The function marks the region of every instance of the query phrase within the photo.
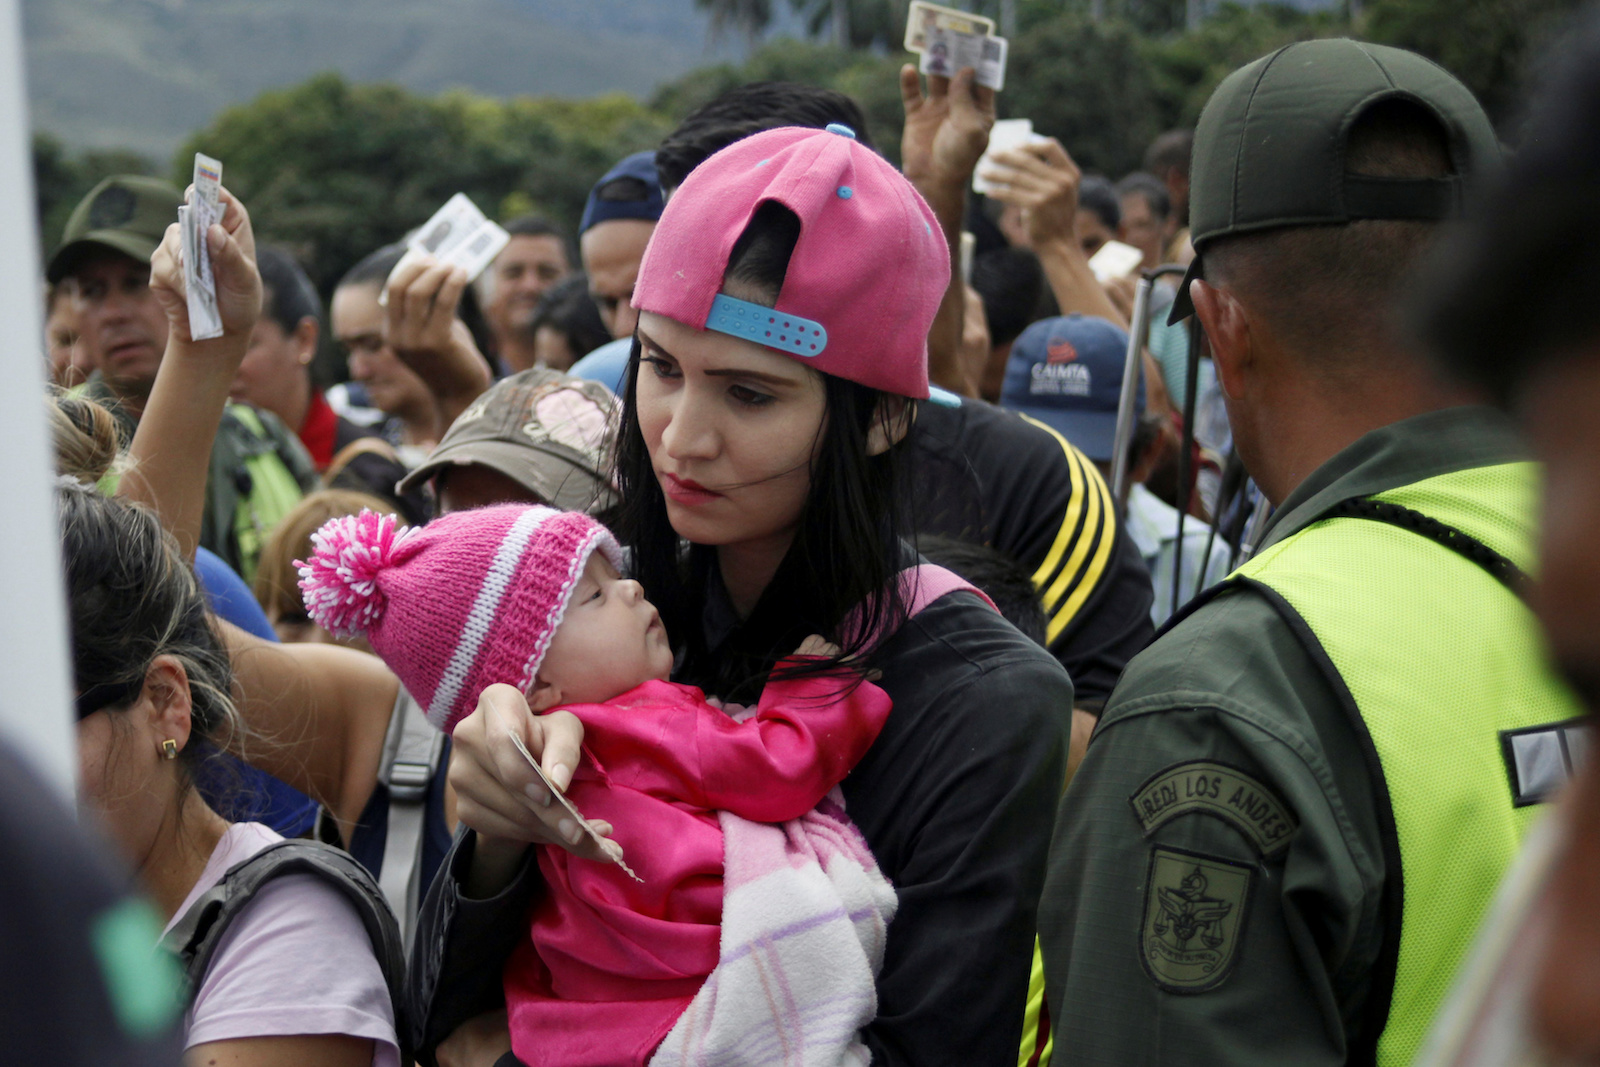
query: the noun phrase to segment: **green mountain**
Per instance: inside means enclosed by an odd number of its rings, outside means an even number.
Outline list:
[[[71,147],[128,147],[164,160],[187,134],[209,121],[219,110],[274,87],[297,83],[320,71],[336,70],[352,81],[393,81],[422,93],[458,87],[494,96],[549,94],[582,97],[617,91],[639,95],[699,64],[728,57],[731,47],[707,49],[706,20],[690,0],[23,0],[28,85],[34,129],[50,132]]]

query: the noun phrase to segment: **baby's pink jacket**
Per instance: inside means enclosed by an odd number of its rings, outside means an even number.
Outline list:
[[[613,865],[584,860],[556,847],[537,849],[547,891],[533,909],[530,937],[515,949],[503,974],[513,1052],[526,1064],[551,1067],[645,1064],[717,963],[723,888],[723,839],[715,812],[724,809],[751,821],[775,823],[796,818],[815,807],[867,752],[892,708],[889,696],[865,681],[846,694],[847,679],[833,676],[767,683],[754,716],[737,724],[693,687],[654,680],[604,704],[566,706],[585,723],[585,755],[567,795],[588,819],[608,821],[640,884]]]

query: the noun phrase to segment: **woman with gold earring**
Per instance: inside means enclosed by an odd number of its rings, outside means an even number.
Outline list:
[[[259,823],[230,823],[209,806],[194,785],[194,776],[239,730],[228,658],[208,618],[198,582],[153,513],[103,496],[90,485],[64,478],[58,501],[74,650],[80,767],[80,806],[114,842],[169,928],[230,869],[282,838]],[[340,891],[308,874],[290,874],[264,885],[232,922],[198,982],[187,1023],[187,1063],[225,1062],[245,1067],[304,1064],[316,1067],[399,1066],[399,1049],[388,987],[362,921]]]

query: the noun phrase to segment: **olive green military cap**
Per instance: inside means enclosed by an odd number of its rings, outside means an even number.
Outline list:
[[[1481,106],[1466,87],[1435,63],[1402,49],[1342,39],[1295,42],[1230,74],[1210,97],[1196,128],[1190,175],[1191,240],[1198,254],[1181,286],[1168,322],[1174,323],[1193,313],[1188,285],[1201,274],[1204,246],[1217,238],[1273,228],[1344,224],[1361,219],[1443,220],[1458,215],[1475,187],[1501,167],[1500,145]],[[1347,174],[1344,149],[1351,126],[1372,106],[1395,99],[1415,103],[1437,117],[1446,135],[1454,173],[1446,178],[1405,179]]]
[[[51,258],[46,272],[49,282],[55,283],[70,274],[87,253],[97,248],[109,248],[144,263],[149,263],[168,226],[177,221],[177,211],[183,197],[172,184],[158,179],[134,175],[121,175],[104,179],[78,204],[66,224],[61,245]]]

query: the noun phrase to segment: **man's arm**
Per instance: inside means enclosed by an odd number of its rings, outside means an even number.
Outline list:
[[[464,270],[423,256],[401,264],[387,283],[386,337],[397,356],[422,378],[435,398],[441,435],[492,382],[488,364],[474,343],[470,333],[457,317],[458,306],[468,283]]]
[[[149,506],[159,514],[163,526],[176,537],[185,556],[191,560],[201,537],[209,459],[233,378],[244,355],[261,307],[261,281],[254,260],[254,241],[249,217],[243,205],[225,189],[219,193],[224,215],[207,235],[223,336],[195,342],[190,334],[178,223],[170,226],[152,258],[150,286],[168,319],[168,343],[148,401],[130,447],[131,467],[119,484],[119,496]]]
[[[1029,242],[1039,259],[1063,316],[1075,312],[1100,317],[1126,328],[1128,322],[1096,278],[1078,240],[1075,227],[1081,171],[1058,141],[1053,138],[995,155],[985,169],[984,178],[991,183],[993,199],[1021,208]]]
[[[239,709],[247,727],[247,736],[234,747],[240,757],[320,801],[330,810],[347,842],[376,785],[383,743],[399,691],[399,681],[377,657],[333,645],[311,644],[285,645],[264,641],[217,619],[234,668]]]
[[[1285,627],[1273,625],[1270,609],[1234,595],[1205,607],[1130,666],[1061,805],[1039,917],[1057,1059],[1060,1063],[1263,1064],[1344,1064],[1366,999],[1368,978],[1381,946],[1382,858],[1362,762],[1333,698],[1313,670]]]
[[[908,64],[901,69],[902,99],[906,117],[902,142],[902,172],[926,200],[939,222],[952,258],[950,281],[929,333],[929,378],[934,384],[965,396],[977,396],[977,383],[971,380],[961,361],[965,288],[960,272],[959,252],[966,205],[966,190],[979,157],[987,146],[989,130],[995,119],[994,91],[974,83],[974,70],[965,67],[952,78],[929,75],[926,95],[916,68]]]
[[[1075,226],[1081,170],[1056,139],[1049,140],[996,155],[984,173],[993,186],[991,198],[1022,208],[1029,242],[1039,259],[1062,316],[1075,313],[1103,318],[1124,329],[1131,328],[1129,308],[1125,309],[1096,278],[1076,234]],[[1146,348],[1141,353],[1150,409],[1166,412],[1173,407],[1159,366]]]

